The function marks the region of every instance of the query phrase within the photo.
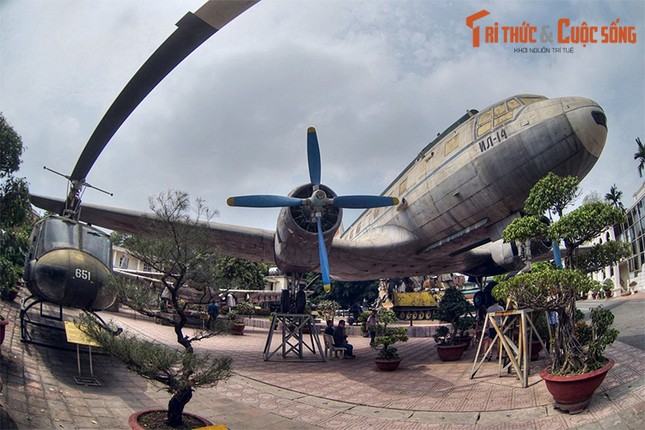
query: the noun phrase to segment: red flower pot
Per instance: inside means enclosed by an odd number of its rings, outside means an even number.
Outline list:
[[[393,371],[397,369],[399,365],[402,360],[401,359],[391,360],[387,360],[375,358],[374,361],[378,369],[384,371]]]
[[[145,430],[149,427],[143,425],[139,422],[139,418],[148,414],[157,414],[162,423],[166,419],[167,415],[167,410],[163,409],[149,409],[136,412],[129,417],[128,424],[132,430]],[[189,417],[201,423],[201,427],[211,426],[213,423],[206,419],[197,415],[185,412],[184,412],[182,417]],[[152,425],[150,428],[154,428]]]
[[[439,357],[442,361],[458,361],[462,356],[464,352],[469,345],[465,343],[454,345],[437,345],[437,353]]]
[[[245,324],[241,323],[236,323],[231,326],[231,334],[236,335],[243,335]]]
[[[556,408],[574,415],[584,410],[589,403],[595,391],[604,380],[608,371],[613,367],[614,363],[613,359],[607,359],[607,364],[598,370],[579,375],[563,376],[553,375],[549,373],[549,368],[540,372],[540,376],[544,379],[548,390],[554,398]]]

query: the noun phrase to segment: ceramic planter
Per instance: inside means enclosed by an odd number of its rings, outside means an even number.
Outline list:
[[[243,335],[244,327],[245,329],[245,324],[241,323],[234,323],[231,327],[231,334],[236,335]]]
[[[146,414],[157,412],[164,412],[164,421],[166,418],[167,410],[163,409],[149,409],[136,412],[129,417],[128,423],[129,427],[133,430],[145,430],[149,427],[145,427],[139,424],[138,418]],[[210,426],[214,424],[206,419],[197,415],[185,412],[183,414],[184,417],[190,417],[199,421],[203,423],[203,427]]]
[[[608,359],[607,364],[598,370],[580,375],[564,376],[559,376],[550,374],[548,369],[541,371],[540,375],[544,380],[548,390],[554,398],[556,408],[571,414],[575,414],[583,411],[589,403],[595,391],[604,380],[608,371],[613,367],[614,363],[613,359]]]
[[[384,371],[393,371],[397,369],[402,359],[396,359],[390,360],[375,358],[374,361],[378,369]]]
[[[439,357],[442,361],[458,361],[462,356],[464,352],[469,345],[465,343],[461,343],[456,345],[437,345],[437,353]]]

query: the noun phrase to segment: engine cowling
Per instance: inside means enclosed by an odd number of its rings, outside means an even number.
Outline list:
[[[314,208],[308,205],[281,208],[278,218],[274,246],[276,258],[276,263],[282,272],[305,272],[319,270],[320,262],[318,247],[317,227]],[[331,204],[322,208],[317,208],[322,214],[321,222],[325,245],[328,251],[332,241],[341,224],[342,216],[342,209]],[[306,199],[313,195],[313,184],[307,184],[298,187],[289,193],[290,197]],[[336,197],[336,193],[327,186],[321,184],[317,187],[325,192],[328,198]]]

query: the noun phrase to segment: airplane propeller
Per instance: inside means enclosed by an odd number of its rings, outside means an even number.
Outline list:
[[[364,209],[388,206],[398,205],[400,201],[396,197],[361,195],[353,195],[328,197],[326,192],[320,188],[321,182],[321,162],[319,146],[315,127],[310,127],[307,131],[307,155],[310,181],[313,186],[313,194],[307,198],[299,198],[287,196],[269,195],[254,195],[231,197],[227,199],[228,206],[245,207],[282,207],[309,206],[314,209],[311,216],[315,218],[317,229],[319,256],[323,282],[323,286],[326,292],[330,291],[330,281],[328,257],[323,235],[323,229],[321,220],[325,206],[332,206],[343,208],[357,208]]]

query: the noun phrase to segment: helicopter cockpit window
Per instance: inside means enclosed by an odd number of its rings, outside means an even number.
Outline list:
[[[82,233],[82,246],[84,251],[94,256],[104,264],[110,268],[111,243],[108,237],[84,226],[80,226]]]
[[[42,247],[39,251],[42,250],[42,253],[48,252],[55,249],[63,249],[68,248],[78,249],[79,245],[75,231],[76,224],[55,218],[47,219],[41,231],[44,239],[41,241]]]

